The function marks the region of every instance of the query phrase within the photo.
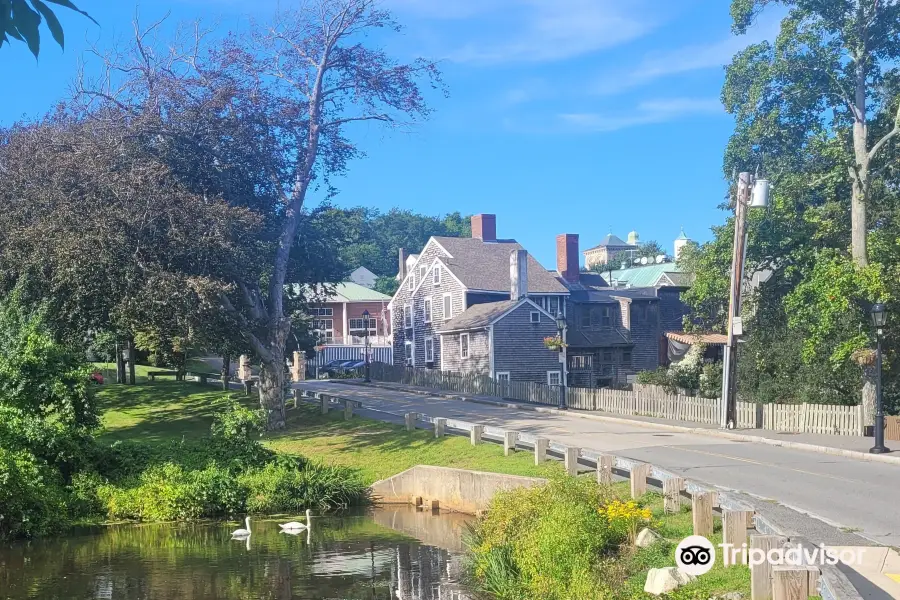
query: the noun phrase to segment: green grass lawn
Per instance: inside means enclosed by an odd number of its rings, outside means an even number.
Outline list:
[[[301,404],[300,408],[288,410],[287,427],[284,431],[266,435],[262,442],[276,452],[301,455],[326,463],[347,466],[357,469],[365,481],[372,482],[393,475],[418,464],[461,468],[531,476],[544,476],[562,468],[554,462],[535,467],[532,453],[520,452],[505,458],[501,446],[489,442],[473,447],[467,438],[452,436],[436,439],[430,431],[407,432],[404,427],[355,416],[351,421],[345,421],[340,410],[322,416],[317,406]],[[133,386],[106,383],[99,391],[98,400],[102,413],[103,439],[110,441],[125,439],[159,440],[198,437],[208,432],[218,402],[233,394],[224,392],[211,385],[167,380],[146,381],[147,367],[138,371],[138,383]]]

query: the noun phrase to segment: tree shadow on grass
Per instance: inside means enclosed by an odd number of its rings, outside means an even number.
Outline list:
[[[214,413],[219,409],[221,401],[227,398],[229,393],[214,390],[207,386],[186,382],[160,382],[139,384],[133,386],[113,385],[102,390],[98,395],[98,405],[102,413],[105,429],[100,438],[110,441],[126,439],[138,441],[157,441],[181,438],[185,436],[193,437],[208,434]]]

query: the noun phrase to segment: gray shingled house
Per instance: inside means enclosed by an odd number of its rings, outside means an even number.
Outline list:
[[[472,238],[431,237],[412,265],[404,251],[400,251],[399,264],[401,285],[390,304],[393,326],[394,364],[462,373],[480,373],[499,379],[557,384],[563,376],[558,353],[544,347],[544,338],[556,335],[555,315],[564,310],[569,291],[552,272],[545,269],[514,240],[496,238],[496,216],[484,214],[472,216]]]

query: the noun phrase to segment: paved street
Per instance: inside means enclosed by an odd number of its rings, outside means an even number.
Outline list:
[[[410,393],[327,382],[305,382],[302,387],[356,399],[373,408],[396,413],[415,412],[479,423],[543,436],[555,441],[647,462],[694,480],[777,501],[786,506],[821,518],[845,530],[825,526],[815,519],[798,519],[796,514],[774,504],[764,503],[783,526],[812,540],[831,544],[854,545],[840,539],[850,530],[882,544],[900,546],[900,467],[810,452],[704,436],[656,430],[642,426],[594,421],[568,416],[542,414],[443,398],[427,397]]]

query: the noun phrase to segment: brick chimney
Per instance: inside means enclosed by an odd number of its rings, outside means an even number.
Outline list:
[[[527,251],[523,249],[511,251],[510,258],[510,299],[515,301],[526,297],[528,288],[528,274],[527,269],[528,255]]]
[[[496,215],[492,214],[476,214],[471,217],[471,225],[472,237],[479,239],[485,242],[497,242],[496,231]]]
[[[577,283],[579,279],[580,266],[579,259],[579,238],[578,234],[561,234],[556,237],[557,259],[557,270],[560,276],[566,281],[570,283]]]

